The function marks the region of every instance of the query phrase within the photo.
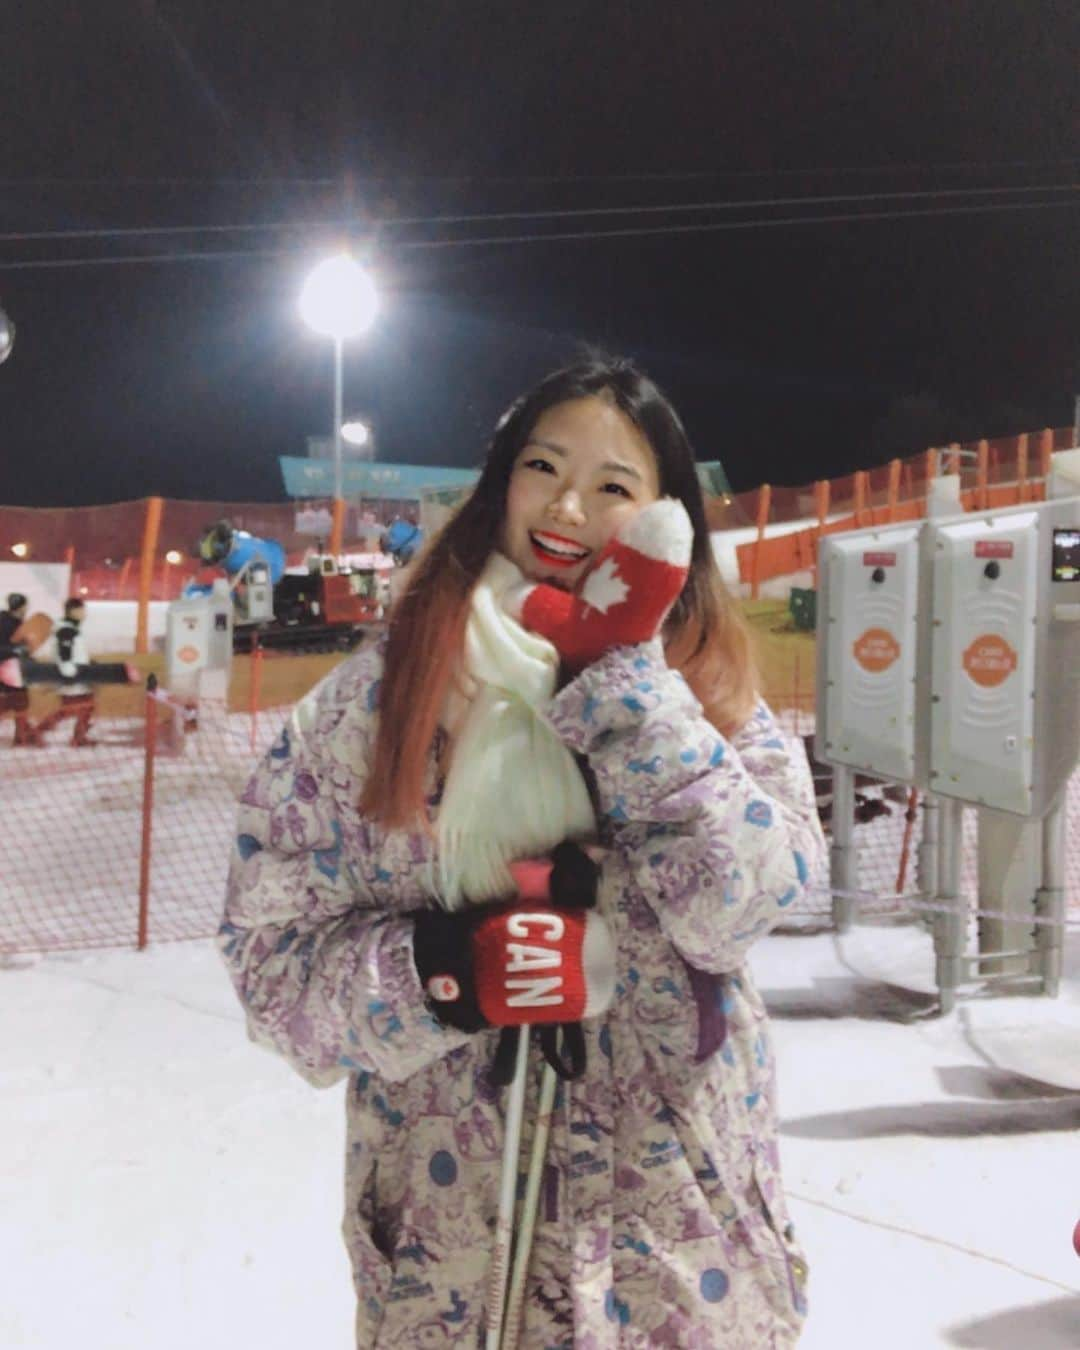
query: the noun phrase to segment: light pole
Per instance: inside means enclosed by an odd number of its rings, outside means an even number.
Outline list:
[[[374,283],[365,268],[348,253],[341,253],[318,263],[308,276],[301,291],[299,305],[302,318],[313,331],[334,341],[333,432],[334,464],[334,495],[336,501],[342,499],[342,370],[344,341],[367,332],[376,317],[378,301]]]

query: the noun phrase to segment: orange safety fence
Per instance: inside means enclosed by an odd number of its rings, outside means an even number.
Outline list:
[[[13,748],[11,720],[0,720],[0,796],[6,809],[0,849],[0,957],[97,947],[127,947],[212,936],[218,927],[238,799],[258,756],[268,752],[293,705],[274,701],[264,693],[284,686],[256,663],[247,681],[236,679],[227,703],[202,700],[196,710],[160,691],[131,690],[124,712],[98,718],[92,730],[98,744],[84,749],[71,746],[62,723],[43,748]],[[922,810],[918,802],[909,818],[910,791],[860,778],[857,788],[855,833],[862,914],[910,917],[910,900],[921,892],[918,862]],[[768,695],[788,735],[808,741],[814,728],[812,672],[807,670]],[[1080,922],[1080,772],[1070,783],[1066,894],[1070,921]],[[787,918],[827,922],[831,902],[828,876],[821,872]],[[974,811],[965,812],[964,893],[974,900],[976,880]],[[828,826],[830,785],[827,775],[818,778],[819,808]],[[304,658],[266,654],[281,671]]]
[[[0,558],[24,557],[31,561],[67,562],[71,568],[71,591],[92,600],[168,601],[177,598],[201,568],[196,545],[208,526],[222,518],[255,535],[279,541],[293,564],[316,545],[340,544],[340,551],[372,552],[384,528],[398,515],[415,518],[418,505],[412,500],[364,499],[336,504],[329,500],[274,503],[250,503],[149,499],[83,508],[0,507]],[[740,577],[755,598],[762,581],[814,568],[819,532],[909,520],[924,513],[929,478],[958,469],[965,510],[1041,499],[1051,452],[1073,444],[1072,428],[1050,429],[928,451],[850,475],[797,486],[766,484],[752,491],[708,499],[707,518],[711,531],[756,527],[756,538],[736,548]],[[768,536],[769,527],[809,519],[819,525],[781,536]]]
[[[0,506],[0,559],[67,563],[72,568],[71,591],[90,600],[138,600],[142,587],[147,600],[174,600],[202,567],[197,551],[199,541],[209,526],[223,518],[254,535],[279,541],[292,563],[301,561],[306,551],[331,543],[335,514],[332,500],[274,503],[247,503],[150,498],[101,506],[70,508],[32,508]],[[374,552],[386,525],[397,516],[415,517],[416,502],[403,500],[368,499],[340,504],[341,551]]]
[[[756,525],[756,537],[735,547],[740,581],[748,586],[751,598],[758,598],[760,584],[773,578],[814,570],[820,534],[918,519],[925,514],[930,479],[942,473],[958,472],[961,480],[960,497],[963,510],[989,509],[1043,499],[1052,451],[1073,446],[1073,428],[1046,428],[1039,432],[935,449],[839,478],[794,488],[765,484],[753,492],[740,494],[727,505],[740,526]],[[802,520],[813,520],[817,523],[802,530],[769,536],[768,527]]]
[[[144,693],[134,689],[129,713],[99,717],[92,726],[93,747],[73,747],[61,724],[40,748],[13,748],[10,721],[0,721],[0,791],[7,819],[0,851],[0,954],[127,946],[208,936],[216,931],[238,797],[250,773],[255,756],[271,746],[290,707],[260,707],[257,720],[242,705],[202,700],[196,711],[158,691]]]

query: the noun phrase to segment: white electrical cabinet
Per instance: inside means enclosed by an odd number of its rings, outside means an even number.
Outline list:
[[[898,781],[913,782],[917,771],[917,676],[919,664],[919,524],[825,535],[820,544],[818,578],[818,652],[816,752],[819,759]]]
[[[219,579],[214,582],[212,593],[173,601],[167,611],[166,638],[166,681],[172,692],[188,694],[197,692],[202,672],[229,672],[232,657],[233,604],[227,580]]]
[[[1028,817],[1046,816],[1080,757],[1080,499],[1074,497],[925,523],[922,560],[932,579],[929,788],[934,793]]]
[[[858,890],[858,851],[853,828],[856,771],[918,787],[926,814],[919,857],[921,888],[933,908],[936,973],[943,1012],[952,1008],[958,987],[965,982],[1037,976],[1049,995],[1059,989],[1063,951],[1065,788],[1080,759],[1080,495],[975,513],[934,515],[916,525],[847,532],[820,539],[818,575],[817,757],[835,766],[831,859],[834,921],[841,932],[853,921]],[[969,908],[961,883],[964,806],[978,807],[979,954],[965,955]]]

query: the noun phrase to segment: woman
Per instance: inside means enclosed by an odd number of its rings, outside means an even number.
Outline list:
[[[514,900],[514,860],[541,857],[565,839],[594,840],[602,852],[597,911],[615,948],[615,996],[603,1016],[584,1016],[585,1073],[560,1087],[546,1158],[519,1344],[525,1347],[762,1347],[794,1344],[804,1312],[805,1269],[780,1193],[771,1051],[765,1011],[744,963],[749,947],[799,894],[823,847],[807,766],[754,695],[748,637],[715,569],[692,453],[676,414],[656,387],[628,362],[589,362],[553,374],[509,410],[496,429],[477,489],[428,550],[394,614],[386,645],[365,647],[308,695],[244,793],[221,942],[255,1037],[283,1054],[316,1086],[349,1074],[346,1235],[358,1293],[357,1346],[480,1344],[498,1198],[506,1093],[490,1072],[501,1034],[459,988],[479,971],[478,923],[489,900]],[[666,580],[629,591],[643,607],[622,624],[624,554],[663,513],[687,524],[678,586],[657,602]],[[541,1061],[530,1060],[525,1122],[534,1116]]]

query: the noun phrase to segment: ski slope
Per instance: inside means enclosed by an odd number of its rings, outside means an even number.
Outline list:
[[[55,957],[0,969],[0,1271],[0,1344],[7,1350],[237,1350],[350,1349],[353,1291],[338,1228],[342,1203],[343,1088],[312,1090],[281,1061],[246,1041],[241,1012],[211,942]],[[811,1263],[811,1313],[801,1346],[808,1350],[930,1350],[938,1346],[1007,1350],[1063,1350],[1080,1345],[1080,1262],[1070,1245],[1080,1199],[1080,938],[1069,934],[1064,992],[1058,1001],[1016,998],[964,1004],[946,1019],[931,1016],[929,937],[915,926],[860,928],[841,940],[828,933],[771,936],[757,946],[752,963],[772,1013],[779,1067],[783,1162],[793,1213]]]

